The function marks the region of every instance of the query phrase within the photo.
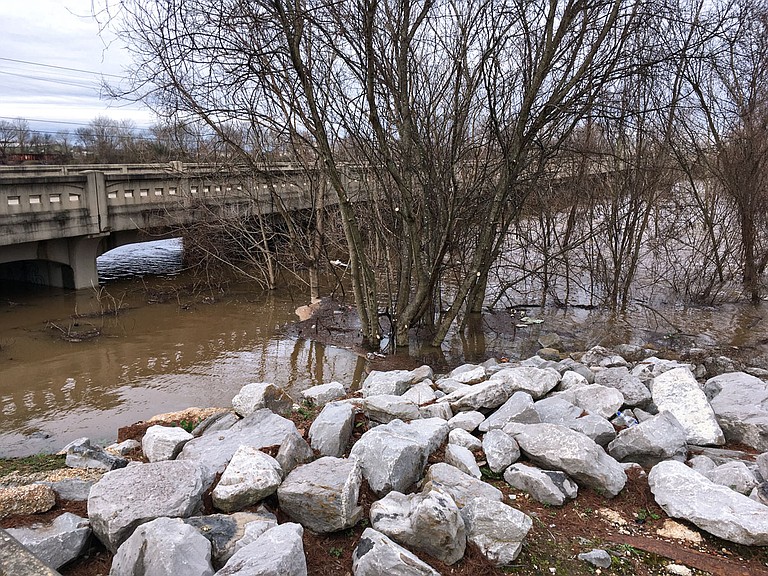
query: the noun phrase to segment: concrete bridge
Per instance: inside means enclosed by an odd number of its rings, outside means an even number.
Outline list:
[[[276,164],[262,170],[235,170],[214,166],[174,162],[167,164],[44,166],[0,167],[0,279],[22,281],[67,288],[80,289],[97,285],[96,256],[124,244],[166,236],[176,227],[208,218],[213,214],[225,215],[229,213],[270,214],[278,210],[277,202],[281,202],[287,211],[312,208],[312,188],[318,185],[317,178],[295,164]],[[358,180],[350,176],[350,188],[360,190]],[[329,191],[326,204],[337,203],[336,195]]]

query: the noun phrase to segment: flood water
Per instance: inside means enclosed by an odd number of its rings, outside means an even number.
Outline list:
[[[226,293],[189,294],[189,277],[178,273],[181,261],[180,241],[162,241],[123,247],[99,258],[100,275],[105,282],[99,290],[68,291],[30,286],[0,286],[0,458],[55,451],[74,438],[86,436],[99,443],[115,440],[118,428],[157,414],[191,407],[230,406],[231,398],[248,382],[270,381],[285,387],[292,395],[309,386],[335,380],[350,386],[358,385],[372,365],[360,354],[287,335],[284,327],[295,319],[294,309],[304,303],[298,294],[253,292],[248,286],[234,286]],[[454,334],[440,350],[414,343],[406,352],[412,362],[427,362],[440,369],[493,356],[526,357],[536,352],[539,334],[554,331],[562,337],[566,350],[584,350],[595,344],[650,344],[660,349],[683,350],[697,345],[749,359],[750,364],[768,367],[768,309],[763,305],[732,304],[713,308],[637,308],[620,317],[608,316],[598,310],[525,308],[523,312],[544,322],[520,329],[510,312],[473,318],[465,334]]]

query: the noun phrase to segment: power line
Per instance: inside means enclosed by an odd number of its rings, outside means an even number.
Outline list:
[[[123,78],[123,76],[114,74],[104,73],[81,69],[61,66],[53,65],[30,61],[10,58],[0,57],[0,61],[4,61],[24,64],[36,66],[83,73],[101,76],[119,78]]]
[[[38,76],[34,76],[26,74],[13,72],[4,71],[0,70],[0,74],[23,78],[39,81],[43,81],[66,86],[92,89],[99,86],[91,81],[86,80],[78,81],[75,79],[68,80],[63,78],[49,78]]]

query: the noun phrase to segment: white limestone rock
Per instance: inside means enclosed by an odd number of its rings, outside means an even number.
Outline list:
[[[615,415],[616,411],[624,404],[624,398],[621,392],[617,389],[596,384],[581,386],[557,393],[557,396],[566,400],[589,414],[593,414],[605,418],[609,418]]]
[[[702,445],[721,445],[725,443],[725,438],[706,396],[691,373],[687,368],[674,368],[655,377],[651,384],[652,399],[660,412],[666,410],[673,414],[686,433],[686,439],[689,444]]]
[[[569,422],[565,422],[564,425],[573,430],[587,436],[599,445],[605,448],[616,438],[616,431],[611,422],[604,418],[593,414],[587,414]]]
[[[717,537],[740,544],[754,546],[768,546],[768,507],[732,490],[727,487],[716,484],[684,464],[673,460],[666,460],[654,466],[648,477],[648,482],[656,501],[669,516],[686,520]]]
[[[142,450],[144,454],[150,462],[154,462],[164,460],[172,460],[177,456],[185,444],[194,437],[181,427],[170,427],[158,425],[154,425],[147,429],[142,440]]]
[[[503,495],[498,489],[446,463],[437,463],[430,466],[425,476],[422,491],[436,490],[449,493],[460,510],[474,498],[483,497],[493,500],[502,501]]]
[[[425,418],[406,423],[399,420],[393,421],[383,427],[379,427],[394,435],[415,440],[427,449],[428,456],[430,455],[446,442],[450,429],[448,424],[445,420],[437,418]]]
[[[610,350],[600,346],[594,346],[582,356],[581,361],[584,365],[589,366],[613,367],[620,366],[627,366],[628,364],[624,358]]]
[[[608,447],[609,454],[620,462],[635,462],[646,468],[650,468],[662,460],[671,459],[685,461],[687,454],[686,433],[673,414],[667,411],[661,413],[637,425],[626,428],[619,433],[615,440],[610,443]]]
[[[303,529],[301,525],[294,523],[284,523],[266,531],[252,543],[237,550],[222,569],[217,572],[215,576],[307,576],[307,570],[306,559],[303,546]]]
[[[478,428],[481,423],[485,420],[485,416],[480,412],[473,410],[469,411],[459,412],[448,421],[448,425],[451,430],[457,428],[459,428],[471,433]]]
[[[461,389],[469,389],[471,386],[450,378],[440,378],[435,384],[438,390],[442,392],[447,395],[457,391]]]
[[[236,550],[253,541],[265,531],[277,525],[277,520],[274,514],[267,511],[264,507],[260,507],[256,513],[244,512],[238,512],[231,514],[215,514],[204,516],[195,516],[185,519],[185,523],[193,527],[211,543],[212,565],[216,569],[223,567]]]
[[[647,405],[651,398],[651,393],[647,386],[636,376],[632,375],[626,367],[617,367],[613,368],[607,368],[600,370],[595,373],[595,383],[601,385],[614,388],[620,391],[624,398],[625,404],[631,407]]]
[[[232,405],[235,412],[242,417],[248,416],[261,409],[268,409],[278,414],[284,414],[290,412],[294,402],[292,398],[281,388],[272,383],[262,382],[257,383],[251,383],[242,387],[239,392],[232,400]]]
[[[413,385],[426,379],[432,379],[434,376],[431,369],[426,365],[411,371],[402,370],[380,371],[371,371],[361,386],[363,397],[379,395],[401,395],[409,388]]]
[[[456,428],[451,430],[448,437],[449,444],[456,444],[465,448],[471,451],[477,451],[483,448],[481,440],[461,428]]]
[[[135,465],[106,473],[91,489],[88,501],[88,514],[93,532],[110,551],[114,552],[131,534],[137,526],[160,517],[189,517],[202,508],[202,496],[209,486],[212,479],[198,463],[175,460]]]
[[[482,475],[474,457],[471,451],[464,447],[456,444],[447,444],[444,458],[445,462],[474,477],[480,479]]]
[[[447,403],[435,403],[419,407],[419,412],[422,419],[435,418],[439,418],[445,421],[450,420],[454,415],[450,407]]]
[[[550,368],[541,368],[530,366],[521,366],[519,367],[512,367],[503,369],[497,372],[492,376],[492,380],[503,382],[508,394],[508,397],[518,391],[523,391],[529,393],[533,399],[538,399],[542,398],[553,389],[555,388],[560,380],[560,374],[557,370]]]
[[[533,462],[545,468],[564,471],[577,482],[604,492],[609,496],[615,496],[623,489],[627,478],[622,466],[593,441],[586,436],[562,426],[550,424],[531,424],[523,427],[514,437],[523,453]]]
[[[315,457],[311,447],[297,431],[288,434],[280,445],[276,458],[282,469],[284,477],[297,466],[309,462]]]
[[[410,401],[421,407],[435,401],[437,397],[433,388],[428,382],[431,381],[425,381],[414,385],[402,394],[402,398]]]
[[[768,451],[768,383],[744,372],[733,372],[723,374],[710,379],[705,383],[705,390],[718,421],[728,440],[745,444],[760,451]]]
[[[476,498],[467,504],[461,511],[466,527],[468,541],[474,544],[487,559],[496,566],[507,566],[512,565],[519,555],[524,540],[532,526],[532,519],[522,512],[501,502],[482,498]]]
[[[500,380],[491,379],[465,388],[461,388],[439,399],[439,403],[448,403],[451,407],[454,413],[469,410],[492,410],[502,405],[510,396],[511,392],[508,392],[504,382]]]
[[[518,391],[513,394],[505,403],[487,417],[479,426],[480,432],[486,432],[493,429],[502,429],[508,422],[529,423],[540,423],[541,421],[539,414],[536,410],[531,395],[523,391]]]
[[[573,370],[567,370],[562,375],[559,383],[557,387],[560,390],[566,390],[582,386],[585,386],[589,384],[588,380],[581,374]]]
[[[744,495],[749,495],[752,491],[759,483],[756,477],[744,462],[738,461],[732,461],[720,465],[705,473],[703,475],[713,482],[728,487],[737,492]]]
[[[310,426],[309,433],[311,447],[323,456],[341,457],[345,452],[353,430],[355,414],[354,408],[348,403],[331,402],[326,404]]]
[[[387,423],[397,419],[405,421],[414,420],[420,418],[419,408],[415,403],[400,396],[392,395],[370,395],[365,398],[364,407],[365,412],[371,420],[381,423]]]
[[[313,386],[306,389],[301,392],[301,398],[315,406],[322,407],[328,403],[340,399],[346,395],[346,390],[342,384],[334,381],[329,383]]]
[[[550,396],[534,403],[534,406],[539,416],[542,423],[557,424],[566,426],[583,415],[583,409],[576,406],[564,398],[557,396]]]
[[[322,457],[315,461],[295,468],[280,486],[277,492],[281,510],[303,526],[317,533],[326,533],[338,531],[355,525],[362,518],[362,507],[358,506],[358,499],[362,478],[360,466],[357,460],[328,457]]]
[[[249,446],[241,446],[233,456],[212,493],[213,504],[216,508],[225,512],[234,512],[258,502],[276,491],[282,480],[282,468],[277,460],[256,448]]]
[[[212,576],[214,572],[211,562],[211,543],[194,528],[179,518],[163,518],[156,519],[139,526],[133,533],[119,548],[113,559],[110,576],[163,575],[175,574],[193,576]]]
[[[91,533],[88,520],[77,516],[69,512],[65,512],[47,524],[34,524],[28,527],[18,528],[8,528],[7,532],[47,565],[55,569],[79,557]]]
[[[400,576],[441,576],[438,572],[422,561],[412,553],[395,542],[380,532],[371,528],[366,528],[361,537],[353,553],[353,559],[352,572],[354,576],[381,576],[385,575]]]
[[[519,447],[514,439],[503,431],[498,429],[493,429],[485,434],[482,441],[482,446],[489,469],[495,473],[502,473],[506,468],[519,459],[520,455]]]
[[[473,385],[483,381],[487,378],[486,370],[483,366],[472,364],[464,364],[451,371],[449,378],[458,382],[465,384]]]
[[[563,472],[543,470],[520,463],[515,463],[508,467],[504,473],[504,480],[514,488],[528,493],[537,501],[547,505],[561,506],[569,499],[576,498],[579,489]]]
[[[466,537],[464,522],[458,508],[450,495],[434,490],[408,495],[393,491],[382,499],[372,504],[370,511],[371,524],[374,529],[386,535],[396,542],[411,549],[422,551],[450,565],[461,559],[465,553]]]

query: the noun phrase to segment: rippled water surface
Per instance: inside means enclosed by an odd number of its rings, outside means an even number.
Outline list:
[[[107,282],[100,289],[74,292],[38,287],[4,286],[0,287],[0,456],[16,456],[56,450],[76,437],[87,436],[97,441],[113,441],[118,428],[163,412],[178,410],[191,406],[227,406],[243,384],[268,380],[286,387],[293,394],[308,386],[335,380],[351,386],[358,385],[371,365],[360,354],[286,335],[282,328],[295,319],[294,309],[303,303],[299,295],[258,293],[242,285],[224,293],[189,295],[190,278],[180,271],[181,242],[163,241],[123,247],[99,258],[100,276]],[[565,350],[583,350],[595,344],[646,343],[674,353],[698,346],[717,348],[717,352],[736,355],[758,365],[768,365],[768,311],[765,304],[758,306],[732,304],[713,308],[637,307],[623,316],[610,316],[596,310],[525,308],[472,318],[463,334],[453,334],[441,350],[414,343],[407,351],[415,362],[428,362],[439,370],[467,361],[479,361],[491,356],[526,357],[536,352],[538,335],[555,331],[563,338]],[[521,313],[544,321],[540,324],[517,328]],[[149,271],[160,276],[137,276]]]

